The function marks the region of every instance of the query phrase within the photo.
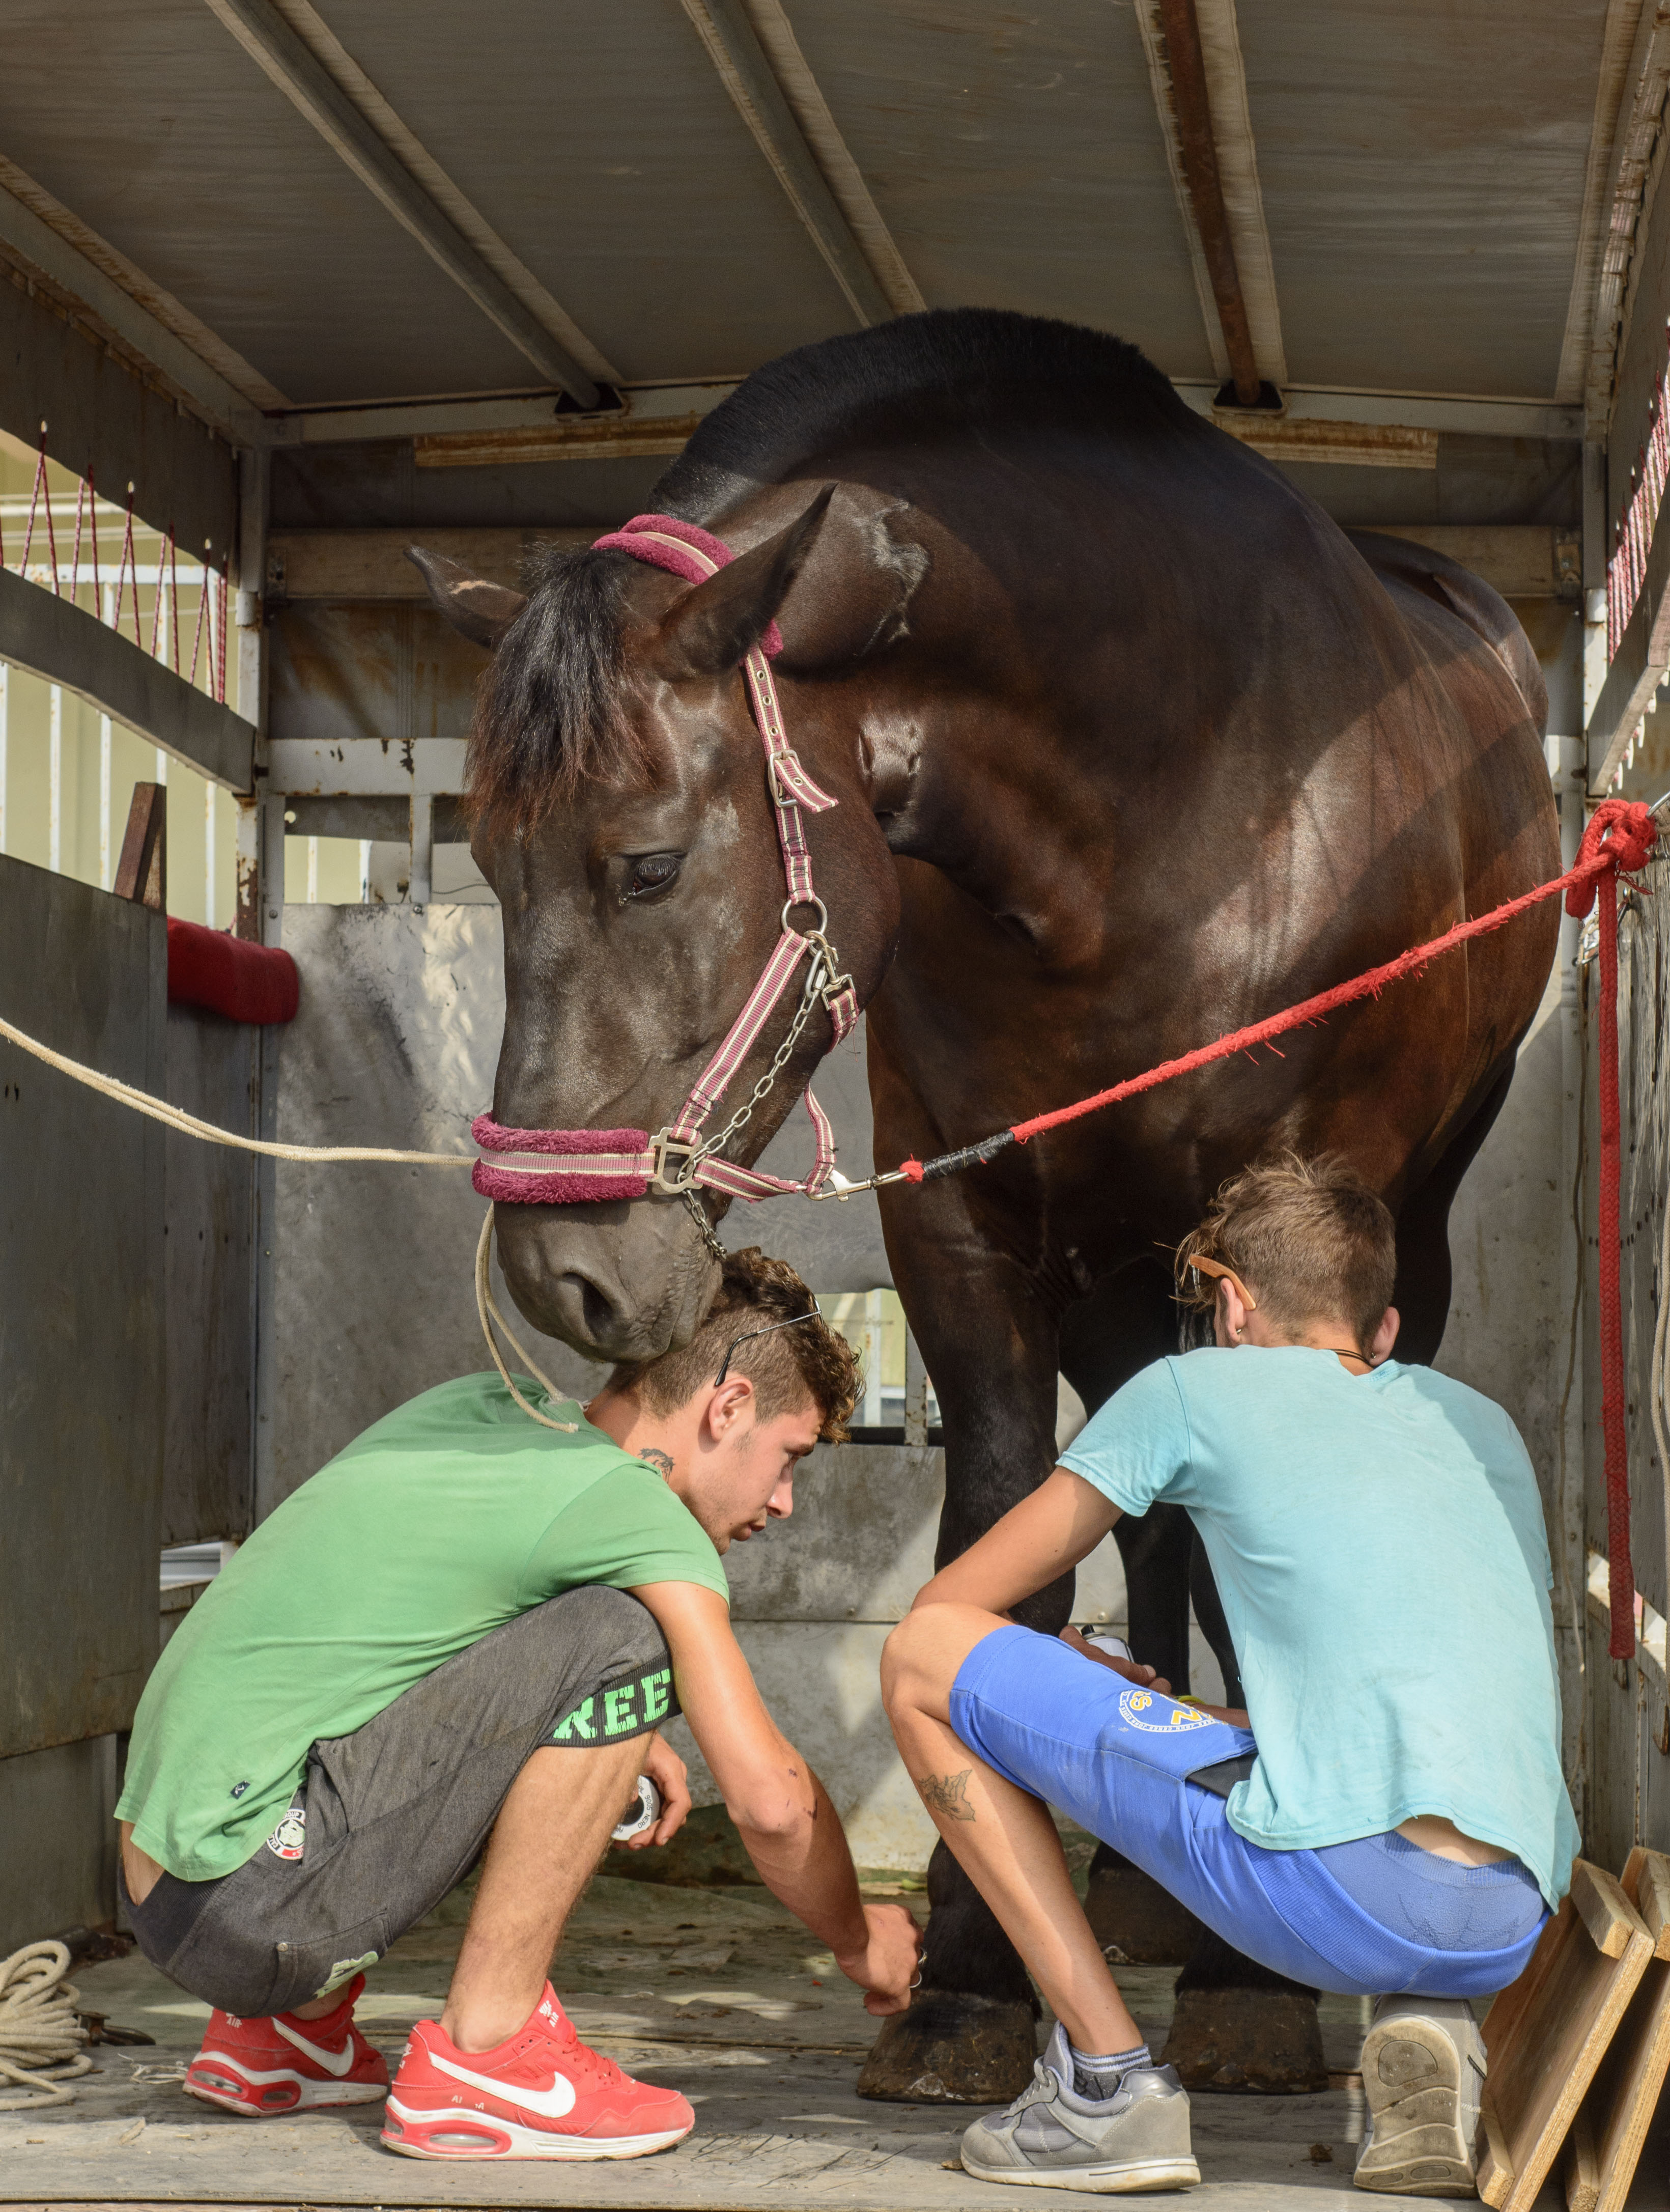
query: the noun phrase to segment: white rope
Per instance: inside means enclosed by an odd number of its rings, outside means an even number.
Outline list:
[[[64,1980],[71,1956],[64,1943],[47,1940],[27,1945],[0,1963],[0,2075],[34,2094],[24,2095],[15,2090],[0,2093],[0,2110],[73,2103],[76,2093],[60,2084],[92,2071],[92,2063],[82,2051],[88,2033],[76,2016],[76,1990]]]
[[[224,1146],[280,1159],[322,1162],[380,1162],[441,1168],[471,1168],[474,1154],[437,1154],[388,1148],[296,1146],[246,1137],[211,1124],[131,1085],[105,1075],[44,1045],[1,1018],[0,1036],[73,1079],[180,1133]]]
[[[500,1376],[517,1404],[534,1422],[566,1433],[578,1433],[579,1424],[553,1419],[537,1411],[522,1396],[500,1352],[492,1324],[496,1323],[527,1370],[541,1383],[552,1402],[567,1402],[567,1399],[534,1363],[504,1319],[493,1297],[489,1273],[495,1210],[490,1205],[484,1218],[477,1251],[475,1274],[477,1309],[484,1337]]]
[[[201,1120],[169,1103],[59,1054],[0,1018],[0,1035],[47,1066],[183,1134],[231,1148],[287,1160],[324,1162],[379,1162],[443,1168],[472,1167],[474,1155],[443,1155],[387,1148],[295,1146],[245,1137]],[[525,1365],[555,1402],[564,1402],[564,1395],[540,1370],[507,1325],[491,1293],[489,1261],[494,1215],[489,1205],[478,1243],[475,1271],[478,1316],[495,1366],[518,1405],[532,1420],[554,1430],[575,1434],[579,1424],[555,1420],[536,1410],[523,1396],[507,1368],[494,1333],[495,1323]],[[9,1973],[27,1954],[19,1952],[3,1971]],[[5,2045],[0,2027],[0,2071],[4,2069]],[[70,1955],[59,1946],[30,1947],[62,1952],[64,1967]],[[0,2023],[3,2023],[5,1999],[0,1996]],[[64,2092],[51,2100],[67,2101],[71,2093]],[[85,2062],[73,2070],[87,2071]]]

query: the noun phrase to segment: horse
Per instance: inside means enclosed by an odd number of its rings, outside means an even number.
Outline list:
[[[503,908],[507,1007],[491,1118],[508,1132],[585,1132],[593,1153],[660,1132],[647,1181],[540,1187],[575,1203],[498,1202],[495,1230],[510,1294],[531,1324],[598,1360],[639,1361],[689,1340],[717,1285],[713,1225],[729,1197],[678,1172],[701,1149],[664,1150],[687,1097],[787,927],[778,769],[762,769],[756,676],[768,647],[784,733],[817,806],[801,819],[821,911],[824,988],[779,1000],[744,1052],[708,1168],[755,1161],[841,1026],[833,983],[865,1007],[878,1164],[959,1149],[1303,1000],[1549,878],[1559,866],[1537,660],[1507,605],[1466,569],[1409,543],[1343,530],[1277,468],[1187,406],[1139,350],[1102,332],[998,311],[938,310],[800,349],[753,373],[704,420],[651,495],[659,517],[723,541],[702,581],[635,559],[622,541],[539,558],[524,596],[413,549],[440,611],[489,648],[468,753],[474,853]],[[1228,1060],[947,1176],[880,1190],[884,1244],[942,1411],[946,1486],[937,1558],[953,1559],[1038,1482],[1054,1462],[1058,1370],[1090,1409],[1181,1340],[1168,1256],[1228,1175],[1281,1149],[1346,1156],[1397,1218],[1400,1358],[1431,1360],[1448,1315],[1450,1200],[1500,1108],[1550,968],[1558,923],[1548,905],[1254,1059]],[[942,1843],[932,1856],[923,1984],[908,2013],[885,2023],[859,2086],[877,2097],[1002,2102],[1030,2078],[1037,2006],[1018,1957]],[[1169,2054],[1193,2082],[1284,2089],[1323,2086],[1314,2001],[1209,1938],[1184,1971]],[[1242,1692],[1221,1607],[1180,1508],[1120,1522],[1135,1651],[1187,1688],[1190,1589],[1234,1704]],[[1054,1633],[1070,1617],[1071,1575],[1016,1609],[1022,1623]]]

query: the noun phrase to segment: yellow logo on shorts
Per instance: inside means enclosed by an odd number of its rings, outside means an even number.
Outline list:
[[[1190,1731],[1214,1725],[1211,1715],[1144,1690],[1129,1689],[1120,1693],[1117,1707],[1120,1717],[1128,1725],[1146,1733],[1171,1733]]]

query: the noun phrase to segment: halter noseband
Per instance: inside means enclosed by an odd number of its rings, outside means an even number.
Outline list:
[[[855,990],[827,935],[827,913],[815,894],[802,812],[823,812],[839,803],[811,779],[786,741],[769,659],[783,648],[774,621],[743,663],[750,706],[764,748],[767,786],[775,816],[786,888],[780,939],[741,1012],[673,1119],[659,1131],[507,1129],[483,1114],[471,1126],[481,1154],[471,1176],[477,1193],[497,1202],[559,1204],[643,1198],[652,1190],[685,1199],[707,1225],[695,1194],[702,1187],[752,1201],[782,1194],[817,1194],[836,1157],[832,1128],[808,1086],[804,1096],[818,1143],[815,1165],[804,1182],[790,1182],[720,1157],[726,1144],[770,1091],[817,1006],[829,1014],[836,1045],[852,1030],[859,1012]],[[735,557],[720,538],[676,518],[650,514],[595,541],[597,549],[618,550],[695,583],[704,581]],[[704,1138],[706,1125],[804,962],[808,963],[799,1008],[768,1068],[721,1129]],[[802,932],[790,927],[789,915],[799,908],[815,908],[817,926]]]

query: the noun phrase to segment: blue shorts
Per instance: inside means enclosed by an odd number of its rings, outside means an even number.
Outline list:
[[[1185,1778],[1191,1771],[1254,1750],[1254,1736],[1090,1663],[1059,1640],[1011,1625],[993,1632],[968,1654],[952,1688],[949,1713],[953,1731],[981,1760],[1024,1790],[1054,1805],[1146,1871],[1230,1944],[1272,1970],[1333,1994],[1366,1996],[1400,1992],[1459,1998],[1488,1996],[1514,1982],[1527,1962],[1548,1913],[1533,1881],[1515,1860],[1479,1869],[1461,1869],[1390,1835],[1315,1850],[1269,1850],[1248,1842],[1229,1826],[1225,1798]]]

